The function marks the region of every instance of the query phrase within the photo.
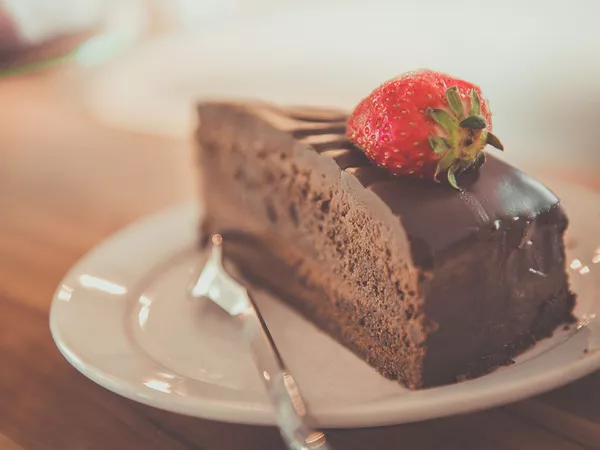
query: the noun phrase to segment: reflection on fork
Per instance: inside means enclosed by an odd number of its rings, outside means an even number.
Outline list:
[[[295,380],[287,368],[259,311],[248,290],[230,276],[223,266],[223,237],[216,233],[212,238],[212,246],[211,253],[200,275],[190,291],[193,298],[208,298],[240,322],[243,334],[253,352],[255,363],[276,412],[278,425],[282,435],[291,450],[329,450],[325,434],[314,429],[313,424],[314,420],[310,417]]]

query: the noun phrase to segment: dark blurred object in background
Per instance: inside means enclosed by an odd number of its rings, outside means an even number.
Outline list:
[[[129,38],[138,34],[143,27],[145,15],[143,9],[144,0],[0,0],[0,77],[19,72],[23,72],[59,63],[73,56],[78,46],[93,37],[109,35],[114,37],[115,33],[125,34]]]
[[[4,5],[0,4],[0,64],[8,56],[15,52],[18,47],[20,41],[19,38],[19,34],[16,26],[11,16]]]

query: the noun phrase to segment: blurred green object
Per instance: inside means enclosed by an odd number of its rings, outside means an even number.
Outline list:
[[[100,64],[119,54],[130,46],[138,34],[130,32],[122,31],[103,34],[91,37],[76,45],[74,49],[68,51],[57,56],[47,58],[43,58],[37,61],[20,63],[18,58],[14,62],[3,68],[0,65],[0,78],[23,74],[42,70],[61,65],[65,63],[72,62],[85,66],[92,66]]]
[[[17,65],[5,68],[0,70],[0,78],[2,78],[41,70],[55,66],[73,59],[78,51],[77,49],[68,53],[50,59],[27,63],[21,65],[17,64]]]

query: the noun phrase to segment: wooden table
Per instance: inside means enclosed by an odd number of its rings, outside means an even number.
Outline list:
[[[48,326],[48,311],[53,291],[69,267],[93,246],[134,219],[161,208],[189,199],[194,196],[194,182],[187,143],[110,129],[92,119],[78,105],[71,93],[75,75],[71,71],[12,77],[0,81],[0,449],[5,450],[167,450],[196,449],[211,450],[284,449],[276,429],[219,423],[176,415],[126,400],[92,383],[63,360],[52,341]],[[535,450],[600,449],[600,371],[566,387],[520,403],[475,414],[395,427],[330,431],[331,441],[336,449],[423,450]]]

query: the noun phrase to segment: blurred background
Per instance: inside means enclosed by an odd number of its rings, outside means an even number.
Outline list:
[[[599,0],[395,0],[0,0],[0,404],[11,405],[0,412],[0,448],[12,450],[199,448],[210,449],[274,448],[279,439],[277,430],[227,425],[180,417],[126,401],[92,384],[67,364],[54,345],[47,325],[52,294],[72,265],[110,235],[138,218],[195,198],[197,180],[190,140],[194,124],[193,105],[200,98],[256,98],[288,104],[307,104],[350,109],[384,80],[416,67],[445,71],[480,85],[494,112],[494,129],[506,147],[504,157],[552,184],[558,177],[580,185],[569,205],[592,210],[600,187],[600,153],[596,135],[600,120],[600,8]],[[515,407],[389,430],[360,431],[347,435],[348,448],[392,448],[403,442],[415,449],[570,449],[599,448],[598,374],[555,393]],[[589,228],[599,222],[592,216]]]
[[[600,12],[600,3],[593,0],[572,2],[539,0],[524,3],[516,0],[494,1],[453,0],[398,1],[318,0],[292,1],[256,0],[3,0],[0,4],[0,73],[3,78],[37,70],[69,70],[77,66],[79,77],[64,76],[61,97],[73,99],[91,115],[111,127],[178,138],[188,136],[193,122],[190,105],[200,97],[255,97],[284,103],[328,105],[349,108],[384,80],[406,70],[423,67],[445,71],[480,84],[491,103],[496,131],[507,147],[506,157],[520,164],[548,167],[568,165],[583,176],[592,176],[600,162],[594,131],[600,120],[600,31],[595,22]]]

